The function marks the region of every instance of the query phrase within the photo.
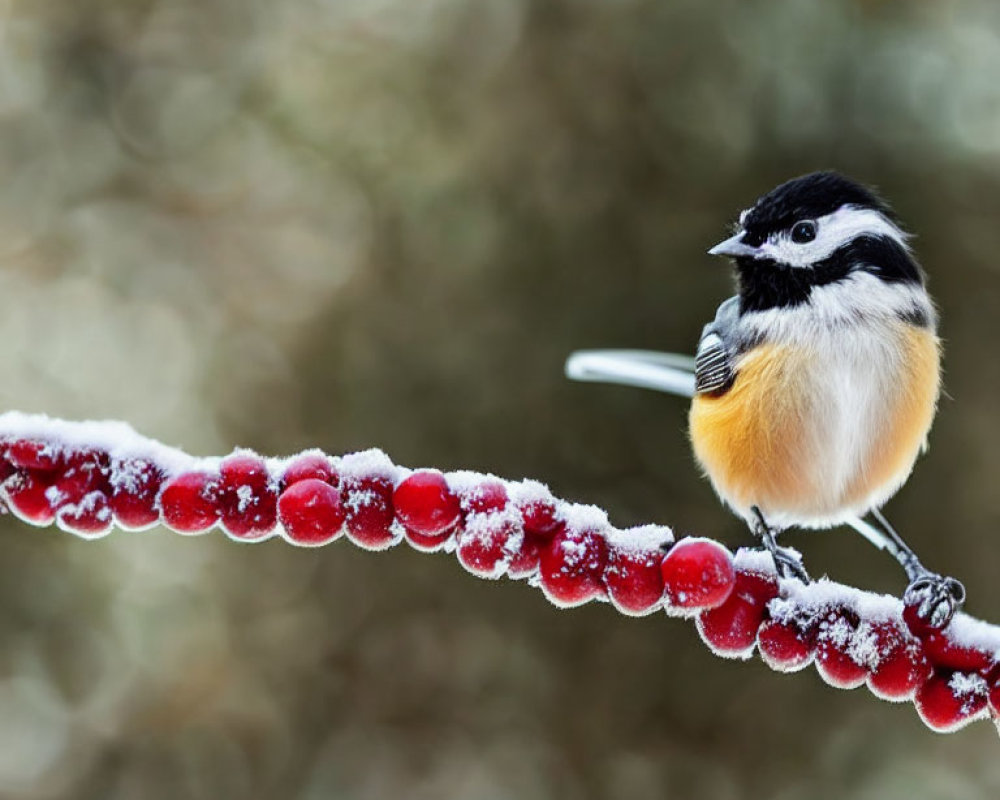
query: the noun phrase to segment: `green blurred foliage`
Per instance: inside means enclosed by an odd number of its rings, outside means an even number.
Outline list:
[[[314,445],[337,453],[378,444],[406,466],[463,467],[546,480],[563,497],[605,505],[619,524],[656,521],[741,544],[747,537],[698,476],[687,449],[682,401],[620,388],[566,384],[561,361],[572,348],[616,345],[686,351],[731,285],[725,268],[704,254],[754,196],[798,172],[832,166],[882,188],[913,232],[942,312],[948,383],[930,452],[889,511],[931,566],[966,580],[972,612],[1000,620],[995,574],[1000,461],[998,275],[1000,187],[1000,6],[993,2],[592,0],[6,0],[0,4],[0,321],[3,407],[68,416],[125,418],[145,433],[205,455],[244,445],[281,455]],[[994,799],[1000,790],[995,734],[986,723],[945,739],[926,731],[912,709],[826,688],[812,671],[792,677],[714,659],[684,622],[620,617],[605,606],[560,613],[527,586],[473,580],[453,560],[405,550],[366,555],[345,544],[299,552],[279,542],[241,548],[217,535],[188,540],[160,530],[90,543],[8,521],[0,577],[0,796],[14,798],[675,798]],[[789,535],[813,571],[896,592],[903,580],[891,563],[849,533]]]

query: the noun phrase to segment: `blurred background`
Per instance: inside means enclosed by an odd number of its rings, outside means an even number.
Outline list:
[[[77,418],[123,418],[144,433],[198,454],[223,454],[240,444],[278,455],[317,445],[335,454],[380,445],[401,465],[475,469],[546,481],[561,497],[603,505],[619,525],[656,521],[738,545],[748,537],[699,477],[687,449],[684,401],[638,390],[566,383],[561,363],[572,348],[615,346],[688,351],[732,283],[726,266],[704,254],[753,198],[789,176],[831,166],[882,188],[912,231],[942,313],[947,389],[928,454],[888,511],[930,566],[966,581],[970,612],[999,621],[1000,358],[1000,6],[994,2],[579,0],[2,0],[0,25],[0,406]],[[602,605],[559,612],[527,585],[473,579],[451,559],[399,549],[371,555],[344,543],[298,551],[278,541],[240,547],[218,534],[188,540],[159,530],[89,542],[5,519],[0,530],[0,795],[4,798],[406,799],[663,798],[757,799],[997,798],[1000,788],[996,733],[988,722],[944,738],[926,730],[912,708],[826,687],[812,670],[791,677],[709,655],[691,625],[662,616],[631,620]],[[898,593],[904,581],[891,559],[846,532],[790,535],[812,572]]]

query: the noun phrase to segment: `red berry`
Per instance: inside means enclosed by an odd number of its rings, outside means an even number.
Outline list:
[[[717,607],[725,601],[733,590],[735,582],[735,572],[732,555],[724,546],[710,539],[696,538],[686,538],[672,546],[661,565],[666,601],[670,609],[703,609]]]
[[[985,710],[987,699],[987,688],[985,679],[976,673],[951,672],[937,672],[917,690],[914,701],[918,712],[925,723],[933,730],[940,732],[950,732],[961,728]]]
[[[875,658],[875,639],[870,623],[861,623],[856,613],[848,608],[833,608],[822,617],[818,626],[815,662],[818,672],[825,682],[837,688],[851,689],[864,684],[869,672],[868,663]]]
[[[106,492],[110,488],[108,480],[109,466],[106,454],[93,451],[80,451],[66,454],[60,467],[61,473],[52,486],[58,495],[53,502],[58,506],[77,503],[85,496],[94,491]]]
[[[392,482],[389,478],[380,476],[344,478],[343,484],[347,534],[349,539],[357,545],[368,550],[383,550],[397,543],[400,539],[400,534],[393,530],[394,511],[392,501],[393,491]]]
[[[504,510],[508,501],[508,494],[504,485],[499,480],[487,479],[464,488],[457,492],[462,510],[467,514],[498,512]]]
[[[884,623],[883,634],[886,648],[880,657],[878,665],[873,669],[867,680],[869,688],[876,696],[891,701],[900,701],[912,698],[915,691],[928,679],[932,672],[932,667],[924,653],[921,643],[896,623]],[[894,633],[886,633],[890,626],[896,629]]]
[[[753,651],[758,631],[764,619],[768,603],[778,595],[777,579],[771,574],[737,570],[735,574],[735,583],[729,596],[721,605],[701,612],[697,618],[697,628],[702,638],[714,653],[725,657],[738,658],[749,658]]]
[[[533,499],[519,505],[522,517],[525,533],[544,539],[551,539],[563,522],[558,518],[558,513],[554,503],[544,499]]]
[[[758,631],[757,642],[761,657],[772,669],[783,672],[793,672],[803,669],[812,662],[815,652],[815,630],[808,624],[800,624],[799,620],[780,621],[772,619],[764,622]]]
[[[286,467],[282,477],[283,485],[287,487],[306,479],[318,479],[335,486],[339,486],[339,477],[334,470],[328,458],[319,452],[308,452],[295,457]]]
[[[935,627],[926,619],[919,616],[919,603],[904,605],[902,616],[903,620],[911,632],[919,638],[923,638],[940,629]]]
[[[603,577],[611,602],[620,612],[631,615],[641,615],[653,612],[660,604],[664,593],[663,579],[660,566],[664,554],[659,546],[669,539],[669,534],[650,525],[650,528],[619,532],[608,539],[608,563]]]
[[[296,544],[312,546],[326,544],[340,536],[346,516],[340,500],[339,491],[322,479],[306,478],[295,483],[284,490],[280,496],[277,507],[278,517],[290,541]]]
[[[424,534],[404,527],[404,536],[407,542],[416,550],[427,553],[437,552],[445,548],[449,541],[454,539],[459,530],[454,527],[449,529],[439,534]]]
[[[502,512],[470,514],[462,530],[458,533],[457,544],[457,556],[461,564],[472,573],[485,578],[496,579],[503,575],[514,554],[518,552],[523,536],[520,526],[520,519],[515,515]]]
[[[458,497],[451,491],[445,478],[439,471],[424,470],[412,474],[398,485],[393,494],[393,504],[399,519],[405,527],[407,540],[418,549],[427,551],[440,549],[451,535],[461,516],[461,509]]]
[[[49,472],[31,471],[17,473],[5,482],[4,487],[8,504],[12,512],[21,519],[32,524],[42,526],[51,524],[55,517],[55,508],[51,486],[54,476]]]
[[[524,534],[519,549],[512,559],[507,572],[508,576],[515,579],[530,577],[537,572],[541,550],[546,548],[556,534],[565,528],[565,523],[560,519],[554,502],[545,495],[543,486],[528,486],[532,496],[527,499],[518,499],[517,505],[522,519]]]
[[[113,526],[113,516],[106,494],[98,489],[87,494],[79,500],[61,507],[57,513],[57,522],[63,529],[87,538],[97,538],[110,532]]]
[[[60,465],[61,455],[58,447],[54,444],[38,440],[20,439],[14,441],[7,446],[6,459],[16,468],[27,470],[51,470],[56,468]]]
[[[922,642],[927,656],[936,667],[962,671],[986,672],[996,663],[993,651],[982,649],[969,645],[958,644],[949,635],[949,628],[942,631],[929,631]]]
[[[246,540],[259,539],[273,532],[277,521],[277,497],[265,463],[259,456],[247,454],[235,454],[224,459],[221,464],[217,493],[217,500],[224,529],[235,538]]]
[[[525,531],[516,553],[513,555],[507,570],[508,578],[517,579],[529,577],[537,573],[541,551],[547,547],[553,536],[533,534]]]
[[[220,512],[216,500],[215,482],[217,476],[204,472],[186,472],[172,478],[163,485],[160,500],[164,523],[174,531],[185,534],[201,533],[212,527],[218,519]]]
[[[542,589],[551,602],[563,608],[582,604],[605,593],[602,578],[607,560],[606,541],[599,531],[586,529],[576,530],[566,529],[556,535],[540,553],[539,562],[539,572]]]
[[[151,462],[143,459],[115,460],[112,466],[110,476],[111,489],[110,506],[119,525],[128,530],[138,530],[150,527],[159,521],[158,495],[165,477],[161,469]]]
[[[994,669],[991,674],[987,679],[989,688],[988,699],[991,711],[996,720],[1000,715],[1000,670]]]

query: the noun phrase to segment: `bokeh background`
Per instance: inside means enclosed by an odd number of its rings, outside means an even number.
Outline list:
[[[116,418],[197,454],[224,454],[238,444],[281,455],[316,445],[335,453],[379,445],[405,466],[463,467],[546,480],[561,497],[604,505],[619,525],[655,521],[740,544],[747,536],[697,475],[687,449],[682,400],[621,388],[567,384],[560,373],[568,350],[599,345],[689,350],[731,285],[727,269],[704,254],[744,206],[781,179],[832,166],[882,188],[912,230],[942,313],[948,384],[929,453],[889,511],[931,566],[965,580],[973,612],[999,621],[1000,427],[1000,4],[977,1],[397,0],[2,0],[0,29],[0,406],[80,418]],[[1000,788],[997,734],[987,722],[946,738],[926,731],[911,708],[827,688],[812,671],[788,677],[710,656],[690,625],[661,616],[628,620],[604,605],[560,612],[524,584],[476,581],[445,556],[360,552],[345,542],[305,552],[278,542],[239,547],[218,534],[189,540],[158,530],[88,543],[5,519],[0,530],[0,794],[3,798],[408,799],[660,798],[860,800],[997,798]],[[888,558],[846,533],[790,535],[813,571],[898,593],[903,579]]]

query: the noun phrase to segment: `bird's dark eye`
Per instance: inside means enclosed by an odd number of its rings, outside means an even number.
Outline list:
[[[817,233],[817,227],[815,222],[810,220],[797,222],[791,230],[791,239],[794,243],[803,244],[813,241]]]

